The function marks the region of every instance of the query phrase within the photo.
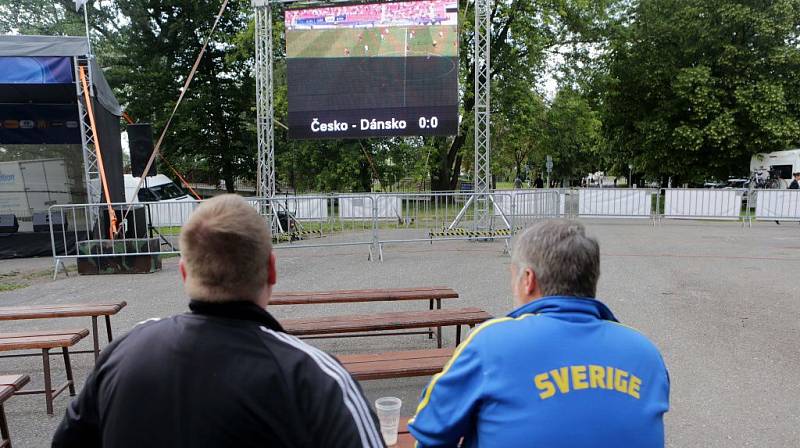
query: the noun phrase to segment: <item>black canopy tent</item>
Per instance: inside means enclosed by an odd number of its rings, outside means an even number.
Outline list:
[[[31,36],[0,36],[0,156],[0,190],[5,198],[0,197],[0,213],[22,213],[26,220],[32,219],[26,213],[47,212],[49,205],[71,203],[106,203],[100,178],[101,169],[92,139],[97,142],[103,161],[102,167],[111,202],[125,202],[120,126],[121,108],[97,63],[89,53],[89,47],[85,37]],[[53,255],[50,235],[46,232],[22,232],[0,235],[0,259],[10,258]],[[23,164],[49,163],[62,161],[67,168],[61,168],[61,189],[69,185],[70,192],[66,196],[46,180],[43,188],[50,191],[34,193],[40,200],[33,202]],[[79,226],[72,223],[73,231],[55,234],[53,238],[58,253],[70,254],[75,252],[76,242],[89,238],[88,229],[96,226],[92,223]],[[87,76],[95,126],[93,131],[88,114],[83,114],[87,109],[81,82],[81,72]],[[50,173],[45,170],[42,177],[48,178]],[[72,183],[80,185],[73,190]],[[17,201],[18,196],[28,198]],[[47,200],[40,199],[45,193]],[[24,179],[21,183],[15,176]]]
[[[85,37],[39,36],[0,36],[0,144],[80,144],[85,154],[84,163],[94,159],[93,148],[88,147],[81,134],[86,132],[89,123],[82,120],[78,103],[78,85],[80,81],[76,67],[84,61],[88,65],[92,87],[92,102],[98,140],[111,202],[125,202],[120,133],[120,118],[122,110],[95,59],[89,55],[89,47]],[[100,179],[92,179],[91,172],[98,169],[93,167],[86,167],[86,184],[97,183]],[[105,196],[86,198],[88,202],[105,202]],[[69,126],[73,122],[78,126]],[[95,189],[100,191],[98,184]]]

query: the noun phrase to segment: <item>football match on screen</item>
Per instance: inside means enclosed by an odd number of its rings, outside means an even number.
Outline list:
[[[286,10],[285,16],[288,74],[289,138],[354,138],[401,135],[451,135],[456,133],[458,122],[458,9],[455,0],[422,0],[393,3],[366,4]]]

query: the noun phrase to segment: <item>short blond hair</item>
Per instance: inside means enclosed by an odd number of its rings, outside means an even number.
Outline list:
[[[255,300],[267,284],[270,256],[272,249],[270,230],[266,220],[249,203],[239,196],[231,194],[218,196],[203,203],[193,212],[180,233],[180,251],[187,273],[185,285],[187,293],[191,299],[213,302],[241,300]]]

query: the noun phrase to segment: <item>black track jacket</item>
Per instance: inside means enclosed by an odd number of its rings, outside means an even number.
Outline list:
[[[278,322],[265,310],[250,302],[215,304],[191,301],[189,313],[144,322],[108,346],[103,352],[79,395],[70,405],[53,438],[52,447],[174,448],[185,447],[384,447],[376,419],[359,386],[333,357],[283,332]]]

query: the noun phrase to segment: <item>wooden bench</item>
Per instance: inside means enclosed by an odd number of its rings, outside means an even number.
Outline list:
[[[94,360],[100,355],[100,339],[97,332],[97,318],[104,315],[106,322],[106,336],[110,343],[113,338],[111,331],[111,317],[127,306],[128,302],[119,302],[115,303],[82,303],[67,305],[45,305],[23,306],[0,307],[0,320],[51,319],[69,317],[92,317],[92,340],[94,344]],[[90,353],[88,352],[72,352],[76,353]],[[11,355],[15,356],[28,356],[26,355]]]
[[[408,429],[408,422],[410,419],[410,417],[401,417],[399,425],[398,434],[398,440],[395,446],[397,448],[415,448],[416,441],[410,433]]]
[[[404,288],[324,291],[308,292],[278,292],[274,293],[268,305],[332,304],[395,301],[417,301],[421,300],[429,302],[429,309],[434,309],[434,303],[437,309],[441,309],[441,300],[446,299],[454,299],[459,297],[458,293],[453,289],[445,287],[418,287],[414,288]]]
[[[492,318],[488,313],[478,308],[463,308],[458,309],[378,313],[358,315],[346,315],[282,320],[281,324],[286,332],[297,336],[312,337],[348,337],[393,335],[397,334],[389,331],[438,327],[457,326],[456,344],[460,343],[461,325],[474,326]],[[437,332],[437,347],[442,348],[442,341],[441,332]],[[422,334],[428,334],[427,330]]]
[[[4,403],[24,386],[31,379],[26,375],[0,375],[0,448],[11,448],[10,436],[4,409]]]
[[[73,346],[88,335],[89,331],[85,329],[77,329],[75,330],[60,330],[7,333],[0,333],[0,352],[19,350],[41,349],[44,377],[44,389],[36,390],[17,391],[14,395],[45,394],[47,413],[53,415],[53,399],[68,388],[71,396],[75,396],[75,390],[68,349]],[[61,347],[63,355],[67,380],[63,385],[54,390],[51,381],[50,355],[49,350]]]
[[[414,350],[364,354],[343,355],[338,357],[339,361],[354,378],[358,381],[425,376],[433,375],[441,371],[444,366],[452,356],[454,350],[450,348]]]
[[[106,304],[76,304],[54,305],[26,306],[0,307],[0,321],[78,317],[91,317],[95,360],[100,355],[97,318],[104,315],[108,343],[112,341],[112,333],[110,317],[116,314],[128,304],[124,301],[116,303]],[[11,355],[15,356],[27,356],[25,355]]]
[[[337,304],[350,303],[360,303],[406,301],[428,301],[430,310],[442,308],[442,299],[455,299],[459,297],[458,293],[451,288],[439,286],[431,287],[395,288],[356,290],[345,290],[302,292],[282,292],[274,293],[269,304],[271,305]],[[434,329],[430,328],[428,332],[429,338],[433,339]],[[440,339],[441,327],[436,327],[435,332]]]

